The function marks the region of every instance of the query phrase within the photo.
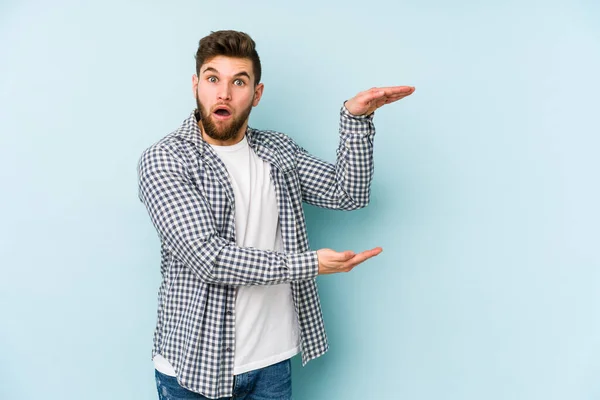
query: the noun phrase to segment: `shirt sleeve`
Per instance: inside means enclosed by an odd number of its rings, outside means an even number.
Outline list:
[[[172,150],[164,145],[155,145],[143,153],[138,166],[139,198],[146,207],[160,238],[170,251],[196,273],[202,281],[208,283],[238,286],[275,284],[315,278],[318,273],[318,261],[316,252],[290,254],[240,247],[219,235],[216,228],[215,219],[208,202],[195,186],[189,176],[183,163]]]
[[[340,140],[337,152],[337,159],[335,164],[328,163],[313,156],[299,146],[296,155],[296,163],[301,183],[303,201],[316,206],[333,209],[351,210],[365,207],[370,201],[370,187],[374,170],[373,161],[373,140],[375,132],[373,121],[373,114],[365,116],[354,116],[343,106],[340,112]]]

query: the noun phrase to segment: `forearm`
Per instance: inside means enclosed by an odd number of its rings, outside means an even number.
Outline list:
[[[365,207],[370,202],[370,187],[374,171],[373,152],[373,143],[375,132],[373,121],[373,114],[366,116],[353,116],[343,107],[340,113],[340,143],[337,151],[336,172],[337,182],[352,201],[353,208]]]
[[[353,116],[343,107],[340,113],[340,140],[337,152],[336,164],[332,164],[319,160],[302,150],[298,155],[298,170],[302,184],[303,194],[303,200],[307,203],[326,208],[350,210],[364,207],[369,203],[370,195],[370,186],[373,174],[373,140],[375,129],[372,120],[373,116]]]
[[[171,234],[167,240],[172,243],[168,246],[176,257],[180,258],[184,263],[198,275],[201,280],[207,283],[237,286],[278,284],[294,281],[312,279],[318,275],[318,262],[316,252],[309,252],[294,254],[288,254],[237,246],[233,243],[216,236],[206,239],[192,239],[174,238]]]

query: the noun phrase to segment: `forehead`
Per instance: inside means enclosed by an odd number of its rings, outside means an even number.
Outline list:
[[[254,78],[252,61],[247,58],[239,58],[223,56],[219,55],[209,59],[203,63],[200,69],[200,73],[204,74],[206,69],[209,68],[216,70],[219,74],[226,75],[235,75],[241,72],[245,72],[250,75],[250,77]],[[214,73],[214,70],[209,72]]]

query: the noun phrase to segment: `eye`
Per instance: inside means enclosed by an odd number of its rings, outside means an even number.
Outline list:
[[[217,78],[214,76],[209,76],[207,79],[208,82],[215,83],[217,82]]]
[[[234,85],[238,86],[242,86],[246,83],[244,81],[240,79],[237,79],[233,81]]]

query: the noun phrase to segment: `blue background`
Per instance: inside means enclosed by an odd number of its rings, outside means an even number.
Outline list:
[[[0,399],[156,399],[150,355],[159,278],[159,240],[137,195],[136,163],[142,150],[178,126],[195,105],[190,87],[197,41],[214,29],[246,30],[256,41],[263,64],[264,98],[251,115],[252,127],[284,131],[315,155],[333,162],[337,143],[338,112],[343,100],[375,85],[415,85],[416,94],[376,112],[375,169],[370,207],[350,213],[306,208],[312,248],[364,249],[382,245],[384,253],[349,274],[318,278],[331,351],[303,369],[294,359],[295,399],[455,399],[465,400],[600,399],[600,187],[600,102],[600,5],[592,0],[482,2],[455,0],[341,2],[306,1],[285,5],[276,2],[2,1],[0,8],[0,253]]]

